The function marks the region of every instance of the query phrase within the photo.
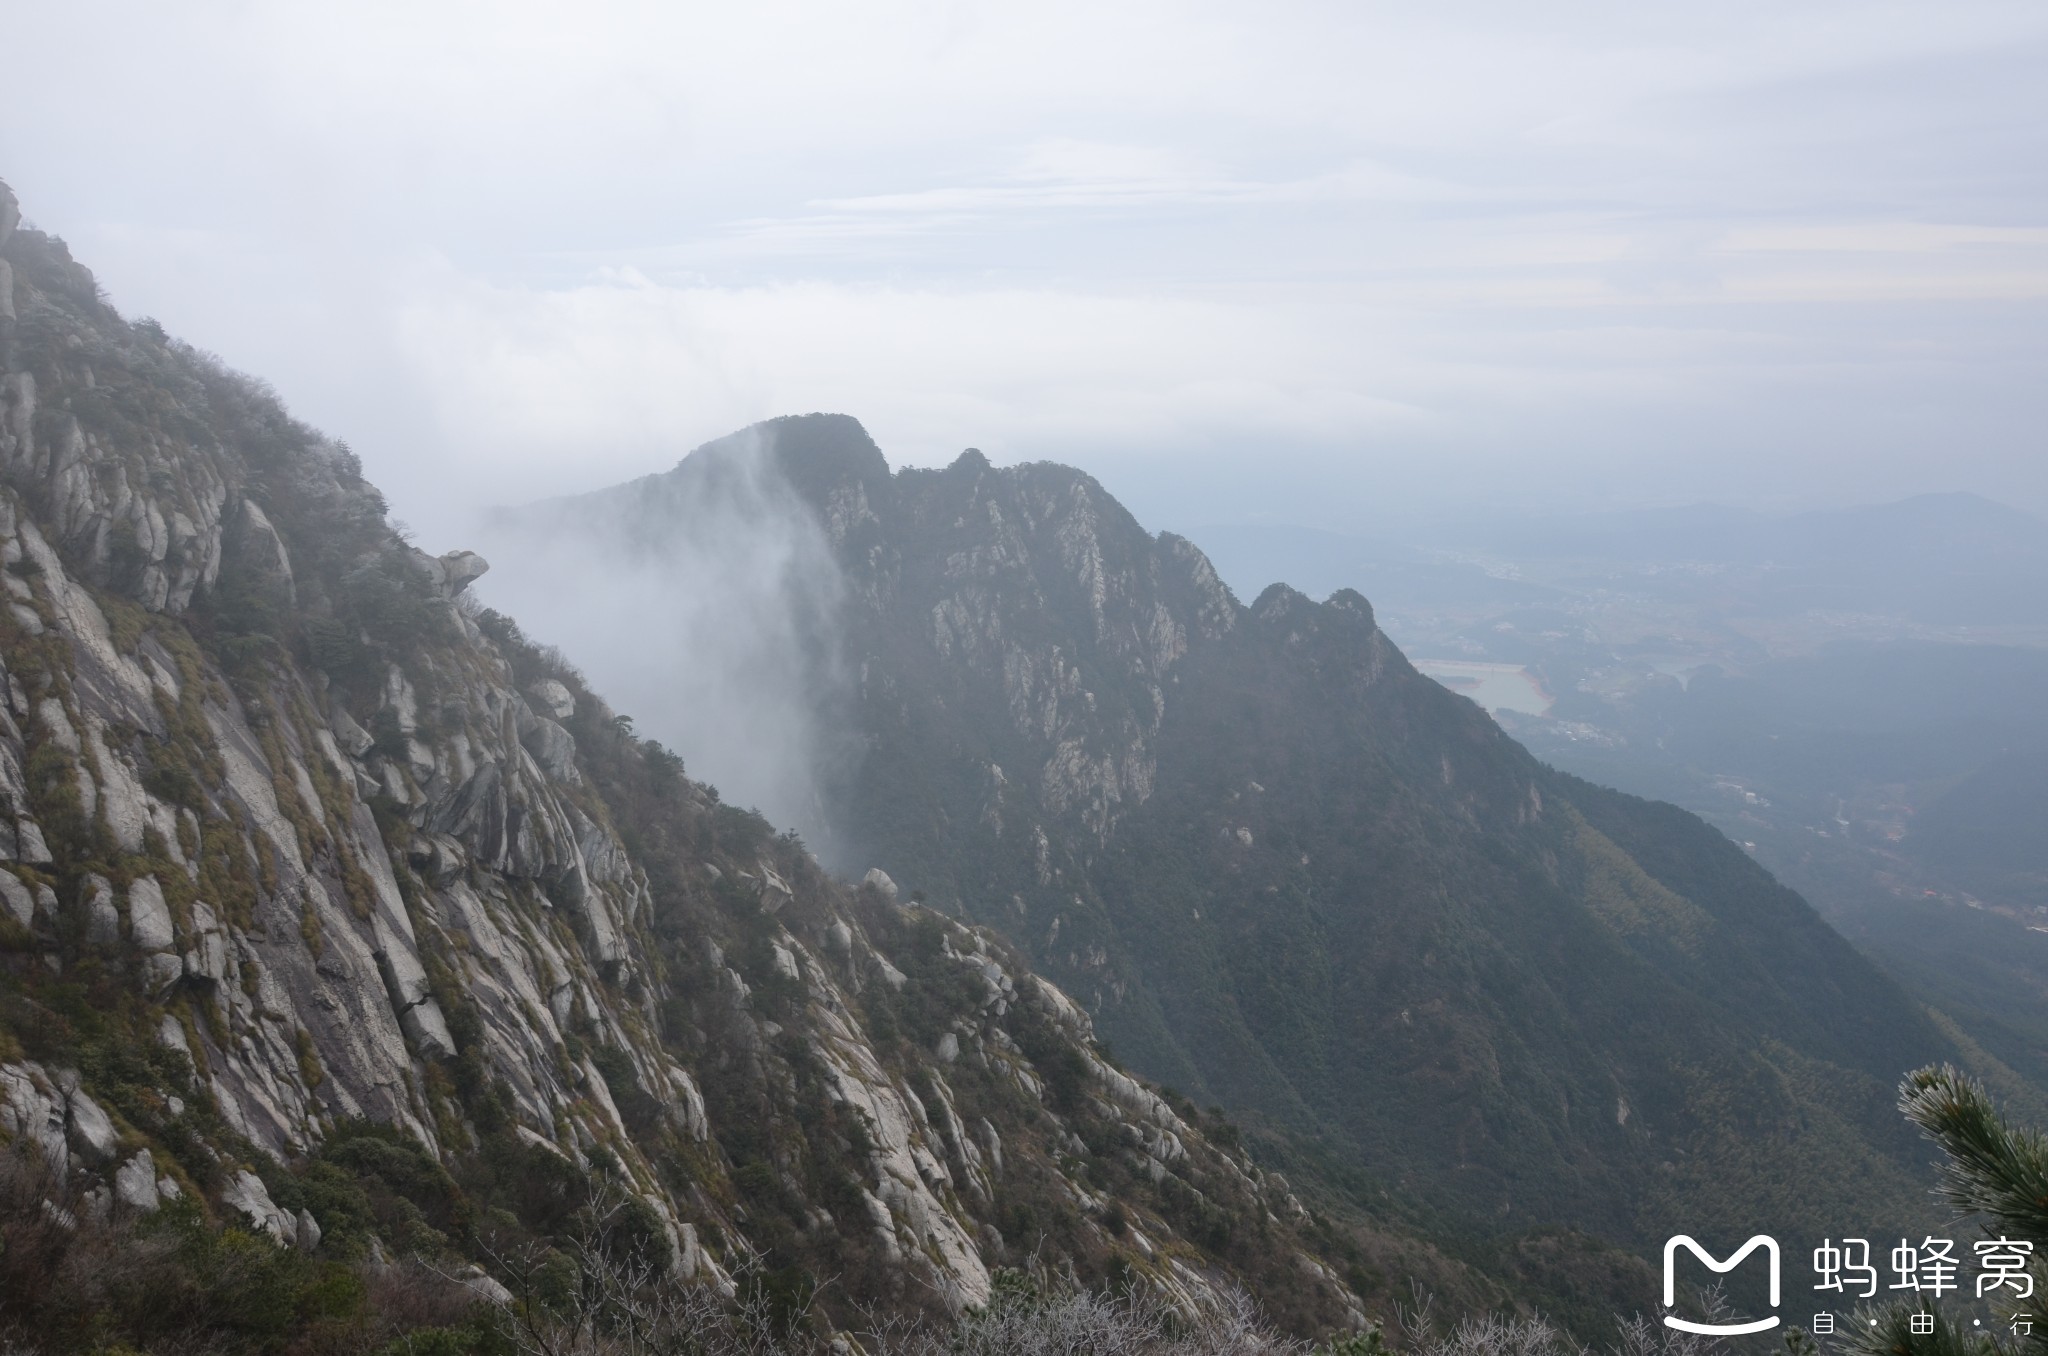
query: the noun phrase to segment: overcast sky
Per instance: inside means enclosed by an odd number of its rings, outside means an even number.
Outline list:
[[[1091,468],[1155,527],[1254,519],[1345,527],[1414,504],[1862,503],[1921,490],[1965,489],[2048,510],[2048,4],[2024,3],[1422,4],[518,4],[67,3],[5,6],[0,165],[33,222],[67,237],[116,302],[272,381],[299,415],[352,443],[429,545],[453,545],[459,505],[589,488],[668,465],[695,443],[774,413],[826,409],[860,416],[896,464],[942,462],[974,444],[999,461],[1054,457]]]

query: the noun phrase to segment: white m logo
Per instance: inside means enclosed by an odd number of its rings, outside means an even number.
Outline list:
[[[1780,1304],[1780,1250],[1776,1239],[1763,1235],[1754,1236],[1725,1261],[1716,1259],[1690,1236],[1680,1235],[1668,1239],[1663,1250],[1663,1304],[1667,1309],[1676,1306],[1675,1258],[1681,1245],[1715,1274],[1725,1274],[1731,1271],[1753,1252],[1761,1248],[1767,1253],[1769,1264],[1769,1302],[1773,1309]],[[1764,1319],[1726,1324],[1697,1323],[1668,1315],[1662,1320],[1666,1326],[1684,1332],[1711,1336],[1748,1334],[1764,1331],[1777,1326],[1780,1320],[1776,1315]]]

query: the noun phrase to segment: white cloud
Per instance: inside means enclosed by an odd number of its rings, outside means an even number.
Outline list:
[[[1005,5],[934,0],[740,6],[213,2],[173,7],[85,0],[9,16],[9,44],[32,53],[0,87],[0,172],[101,271],[116,300],[275,380],[302,414],[352,439],[405,514],[428,526],[453,502],[579,487],[664,465],[698,440],[788,409],[837,408],[863,416],[895,459],[936,460],[971,442],[997,455],[1096,458],[1198,487],[1221,447],[1331,485],[1484,466],[1466,482],[1672,495],[1699,484],[1840,487],[1848,467],[1902,489],[1966,486],[2048,506],[2048,472],[2031,449],[2048,405],[2037,370],[2048,269],[2038,92],[2048,72],[2048,12],[2035,3],[1557,4]]]
[[[1411,425],[1427,415],[1409,404],[1362,389],[1357,365],[1392,352],[1390,336],[1332,332],[1345,319],[1318,312],[1182,298],[1123,297],[1032,289],[946,290],[808,283],[747,288],[670,287],[622,276],[573,289],[544,291],[465,285],[403,313],[402,350],[436,403],[446,445],[478,469],[492,462],[531,470],[496,480],[502,490],[566,489],[599,467],[614,479],[675,458],[697,441],[774,413],[820,409],[860,413],[899,462],[948,460],[971,441],[998,457],[1093,440],[1163,446],[1220,432],[1316,442]]]

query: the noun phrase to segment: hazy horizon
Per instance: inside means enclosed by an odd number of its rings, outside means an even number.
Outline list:
[[[272,382],[298,416],[349,442],[428,545],[459,545],[470,509],[598,488],[669,467],[698,444],[774,415],[829,409],[860,417],[894,464],[941,464],[973,445],[999,463],[1060,459],[1093,472],[1152,528],[1263,520],[1345,530],[1412,515],[1716,502],[1795,510],[1961,490],[2046,513],[2048,222],[2040,179],[2048,13],[2029,5],[1738,7],[1700,14],[1611,6],[1289,7],[1250,18],[1219,7],[1016,10],[907,2],[852,15],[791,5],[707,16],[625,3],[595,9],[213,6],[170,13],[122,2],[45,8],[13,21],[24,59],[0,93],[0,167],[33,222],[67,238],[119,305]]]

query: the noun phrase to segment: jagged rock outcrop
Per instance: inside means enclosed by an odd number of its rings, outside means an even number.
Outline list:
[[[838,609],[811,628],[811,647],[835,655],[862,757],[823,774],[831,840],[861,844],[860,868],[1013,936],[1035,966],[1074,995],[1134,1067],[1372,1169],[1376,1183],[1343,1188],[1361,1211],[1404,1191],[1483,1232],[1569,1225],[1648,1247],[1698,1217],[1799,1218],[1818,1235],[1830,1218],[1918,1209],[1915,1148],[1889,1105],[1902,1070],[1968,1054],[1798,899],[1697,819],[1577,782],[1537,763],[1473,705],[1415,671],[1350,589],[1318,602],[1280,583],[1241,603],[1189,541],[1147,531],[1086,473],[1044,463],[997,468],[972,449],[944,468],[892,470],[854,419],[821,414],[781,418],[705,446],[664,476],[507,515],[508,545],[542,531],[647,542],[680,529],[723,467],[751,455],[757,478],[779,474],[836,557]],[[940,1032],[931,1048],[942,1063],[965,1047]],[[1801,1204],[1786,1205],[1780,1182],[1813,1183]]]
[[[1304,1328],[1363,1321],[1341,1281],[1306,1285],[1286,1259],[1307,1248],[1294,1220],[1269,1215],[1257,1172],[1103,1060],[1080,1011],[982,932],[896,900],[885,876],[855,891],[754,816],[720,804],[564,669],[464,592],[487,566],[474,552],[429,556],[397,538],[350,450],[291,421],[261,386],[111,310],[58,240],[13,228],[13,197],[0,188],[0,583],[0,1026],[20,1050],[0,1064],[0,1132],[79,1191],[133,1213],[195,1191],[221,1216],[303,1249],[488,1249],[484,1222],[546,1242],[605,1192],[682,1277],[723,1286],[754,1249],[881,1304],[981,1304],[997,1267],[1031,1265],[1099,1278],[1113,1263],[1190,1307],[1247,1278]],[[1242,1247],[1192,1241],[1218,1218],[1243,1221]],[[1051,670],[1028,678],[1034,703],[1067,681]],[[497,1303],[511,1294],[481,1271],[470,1288]],[[385,1183],[351,1206],[347,1182]]]

